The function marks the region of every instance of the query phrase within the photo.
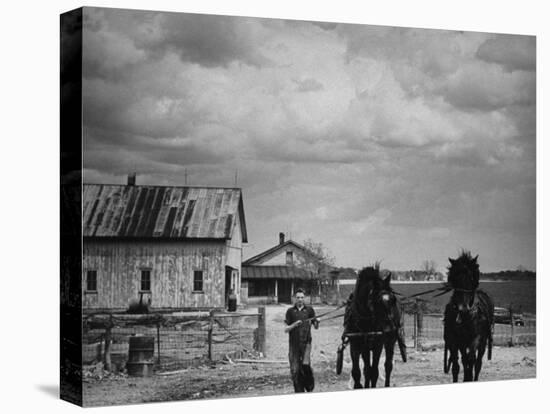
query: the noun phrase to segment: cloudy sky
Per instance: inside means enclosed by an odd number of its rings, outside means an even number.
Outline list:
[[[281,230],[298,242],[310,238],[327,246],[339,265],[359,267],[381,259],[383,267],[400,270],[419,268],[422,260],[433,259],[441,271],[463,247],[478,255],[482,272],[523,267],[535,270],[535,38],[526,36],[263,19],[85,8],[84,27],[84,165],[86,182],[124,183],[128,172],[137,171],[139,184],[183,185],[186,169],[189,185],[232,186],[238,169],[238,186],[243,188],[249,243],[244,252],[245,259],[274,245]]]

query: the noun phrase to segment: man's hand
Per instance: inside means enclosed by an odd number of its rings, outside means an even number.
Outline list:
[[[319,324],[320,322],[319,318],[314,318],[316,319],[313,319],[312,323],[315,329],[318,329],[319,328]]]
[[[296,328],[302,325],[303,323],[303,321],[302,320],[298,320],[293,323],[285,328],[285,333],[287,333]]]

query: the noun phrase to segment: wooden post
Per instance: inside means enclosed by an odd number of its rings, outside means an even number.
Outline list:
[[[212,346],[214,319],[214,312],[212,309],[210,312],[209,324],[208,335],[208,358],[211,362],[212,360]]]
[[[417,325],[418,327],[417,321],[418,317],[418,313],[417,309],[415,309],[413,315],[413,341],[414,349],[417,350],[418,348],[418,338]]]
[[[423,311],[420,300],[417,297],[417,337],[418,337],[417,341],[417,345],[420,350],[421,350],[422,346],[423,322]]]
[[[510,340],[509,344],[510,346],[514,346],[514,320],[512,304],[509,305],[510,323]]]
[[[275,279],[275,302],[278,303],[278,281],[279,280]]]
[[[104,357],[104,367],[106,371],[111,371],[112,367],[111,360],[111,348],[110,350],[113,323],[111,314],[108,323],[107,321],[104,337],[105,342]]]
[[[160,342],[160,322],[157,322],[157,326],[156,324],[157,330],[157,361],[159,367],[161,363]]]
[[[261,352],[264,357],[265,357],[266,333],[266,307],[258,307],[258,318],[257,351]]]

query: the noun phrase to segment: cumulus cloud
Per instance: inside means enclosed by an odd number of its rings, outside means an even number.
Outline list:
[[[196,63],[207,67],[226,66],[236,61],[255,66],[262,66],[272,64],[258,49],[264,35],[262,26],[257,19],[240,18],[236,19],[231,17],[182,13],[169,13],[116,9],[86,8],[85,29],[88,29],[87,47],[90,47],[91,61],[104,65],[102,58],[110,57],[119,68],[124,61],[134,61],[145,56],[152,59],[161,59],[165,53],[174,53],[183,61]],[[102,43],[105,51],[98,51],[97,43]]]
[[[527,71],[534,71],[536,67],[536,38],[532,36],[506,35],[500,35],[488,39],[480,45],[476,53],[478,58],[487,62],[496,63],[503,66],[508,71],[522,70]]]
[[[137,170],[139,183],[181,185],[185,175],[189,184],[234,186],[235,172],[244,191],[250,246],[246,257],[272,246],[279,231],[289,231],[297,241],[312,237],[328,246],[342,265],[362,266],[364,258],[384,258],[389,268],[408,268],[429,257],[453,255],[459,247],[479,248],[495,269],[507,265],[498,258],[498,245],[510,252],[517,245],[517,262],[534,268],[534,257],[524,245],[534,247],[534,233],[535,109],[534,37],[278,20],[86,8],[83,65],[84,168],[86,178],[98,182],[124,182],[126,173]]]
[[[527,72],[506,72],[499,66],[477,63],[464,65],[458,70],[446,79],[445,83],[440,85],[438,90],[448,102],[464,110],[481,110],[490,111],[515,105],[533,105],[536,96],[535,85],[535,74]]]

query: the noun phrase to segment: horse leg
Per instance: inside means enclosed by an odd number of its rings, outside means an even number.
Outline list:
[[[360,353],[360,347],[356,340],[352,340],[350,343],[350,353],[352,361],[352,376],[354,383],[354,389],[358,389],[363,388],[361,384],[361,372],[359,364]]]
[[[394,354],[395,340],[390,340],[392,341],[388,341],[384,344],[385,352],[385,361],[384,365],[385,369],[385,387],[390,387],[390,378],[393,367],[393,360]]]
[[[371,380],[371,370],[372,368],[370,364],[370,352],[371,352],[368,347],[365,347],[365,348],[362,353],[362,356],[364,364],[365,389],[366,388],[370,388]]]
[[[453,344],[450,348],[450,358],[449,362],[452,368],[452,373],[453,381],[454,383],[458,382],[458,378],[460,370],[460,366],[458,360],[458,347]]]
[[[486,341],[484,340],[480,345],[478,348],[477,354],[475,362],[475,366],[474,381],[478,381],[478,380],[482,365],[482,361],[486,348]]]
[[[475,360],[475,351],[469,346],[461,349],[463,369],[464,369],[464,375],[463,382],[469,382],[473,380],[473,364]]]
[[[371,369],[371,387],[375,389],[377,382],[379,375],[379,363],[381,355],[383,348],[383,342],[379,342],[381,343],[376,343],[372,352],[373,354]]]

